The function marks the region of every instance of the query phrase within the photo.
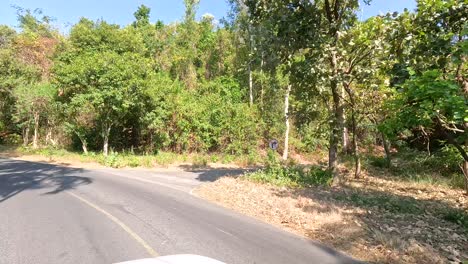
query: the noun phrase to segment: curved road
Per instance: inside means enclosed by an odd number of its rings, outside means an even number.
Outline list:
[[[236,264],[253,263],[285,264],[294,263],[357,263],[351,259],[325,246],[283,231],[269,225],[215,205],[191,195],[189,191],[205,181],[212,181],[220,174],[214,171],[181,172],[169,171],[98,169],[77,169],[48,164],[6,159],[0,159],[0,263],[110,263],[170,254],[195,254],[207,256],[228,263]]]

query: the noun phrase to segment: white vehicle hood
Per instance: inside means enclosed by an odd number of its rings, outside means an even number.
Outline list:
[[[149,258],[136,260],[117,263],[115,264],[225,264],[225,263],[206,257],[196,255],[186,254],[179,255],[173,255],[154,258]]]

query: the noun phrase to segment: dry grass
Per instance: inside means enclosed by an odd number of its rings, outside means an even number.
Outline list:
[[[457,224],[443,220],[441,214],[447,210],[468,210],[468,199],[460,191],[431,186],[403,183],[369,176],[364,180],[349,179],[347,185],[331,188],[318,187],[303,189],[291,189],[256,183],[240,178],[222,178],[217,181],[200,187],[196,192],[199,196],[295,233],[323,242],[362,260],[375,263],[450,263],[449,259],[461,260],[468,259],[468,247],[467,230]]]

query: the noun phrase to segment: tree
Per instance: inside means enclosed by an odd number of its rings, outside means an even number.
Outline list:
[[[56,89],[51,85],[47,83],[40,83],[36,84],[19,86],[13,91],[16,99],[16,118],[23,127],[23,133],[24,143],[27,144],[29,135],[29,128],[32,122],[34,130],[33,139],[33,147],[38,149],[39,133],[40,123],[43,118],[48,118],[44,115],[47,111],[47,109],[50,105],[56,93]]]
[[[97,120],[101,127],[101,134],[103,141],[103,151],[104,155],[108,155],[110,131],[116,125],[121,124],[126,116],[132,111],[134,107],[140,107],[142,92],[145,88],[151,75],[149,67],[149,62],[137,54],[129,53],[119,54],[107,51],[108,52],[91,52],[82,54],[70,61],[65,63],[60,63],[55,72],[57,78],[57,82],[64,91],[63,95],[70,103],[75,96],[80,95],[79,101],[88,101],[96,110]]]
[[[308,59],[315,61],[310,64],[315,72],[324,72],[324,63],[328,63],[325,76],[328,80],[328,87],[331,92],[332,100],[330,129],[329,156],[329,169],[336,175],[338,148],[340,133],[344,128],[343,122],[343,106],[339,84],[343,74],[341,70],[342,58],[338,56],[344,45],[341,41],[342,32],[353,25],[357,20],[355,12],[359,5],[358,1],[305,1],[292,1],[280,0],[276,1],[256,0],[247,1],[253,19],[267,22],[266,24],[276,29],[276,38],[282,40],[283,51],[278,54],[285,54],[281,57],[292,59],[295,53],[301,51],[306,51]]]
[[[352,150],[355,160],[355,178],[360,177],[361,170],[361,166],[358,137],[357,133],[360,119],[367,117],[372,108],[381,104],[381,102],[374,102],[378,105],[367,106],[359,101],[366,100],[371,94],[375,94],[373,90],[382,89],[382,84],[379,75],[382,72],[379,70],[385,67],[388,50],[385,41],[385,36],[388,29],[388,23],[384,22],[385,18],[381,17],[374,17],[362,22],[357,22],[342,35],[342,44],[346,44],[340,48],[339,58],[340,56],[343,65],[339,68],[342,73],[342,86],[348,96],[342,98],[346,107],[350,109],[351,113]]]
[[[136,12],[134,12],[134,16],[136,20],[137,21],[133,22],[133,26],[138,28],[139,27],[145,27],[149,25],[150,23],[149,18],[151,9],[143,4],[139,6]]]
[[[466,101],[468,90],[466,55],[468,50],[466,45],[467,27],[467,20],[465,15],[468,10],[468,5],[462,1],[420,0],[418,4],[417,12],[413,14],[406,12],[396,17],[393,22],[392,47],[393,53],[397,55],[394,59],[394,66],[390,72],[393,86],[399,89],[398,97],[391,103],[391,109],[399,111],[383,125],[390,137],[407,129],[417,136],[421,135],[426,140],[428,149],[430,149],[430,142],[435,140],[442,143],[452,145],[458,150],[463,161],[462,169],[466,180],[468,167],[466,156],[468,123],[466,121]]]
[[[71,98],[70,102],[62,105],[66,119],[65,124],[66,129],[71,133],[76,135],[80,141],[82,146],[83,152],[88,155],[88,144],[87,135],[92,127],[96,126],[96,121],[97,117],[96,115],[96,111],[93,104],[87,100],[86,95],[79,94]]]
[[[394,119],[389,120],[387,124],[391,128],[399,130],[406,129],[415,129],[423,130],[427,133],[441,135],[445,141],[454,146],[459,152],[464,161],[462,168],[465,175],[466,184],[468,180],[466,173],[466,169],[468,158],[465,142],[467,137],[464,127],[468,119],[468,111],[466,108],[468,101],[456,81],[444,79],[443,74],[437,70],[424,72],[421,76],[414,76],[405,83],[402,91],[393,102],[393,108],[396,112]]]

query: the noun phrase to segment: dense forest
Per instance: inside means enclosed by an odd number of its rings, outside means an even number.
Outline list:
[[[378,147],[384,149],[386,166],[390,166],[394,150],[415,149],[452,160],[459,165],[458,173],[468,179],[468,72],[467,67],[468,3],[463,0],[417,0],[417,10],[375,16],[365,20],[358,18],[360,1],[316,0],[230,0],[230,14],[219,22],[208,14],[196,19],[198,0],[184,0],[186,9],[180,22],[165,24],[150,17],[150,9],[142,4],[134,13],[135,21],[124,27],[101,20],[95,21],[83,18],[64,34],[54,27],[53,19],[39,12],[17,8],[19,29],[0,25],[0,143],[24,145],[33,148],[50,147],[71,149],[85,152],[101,152],[106,156],[112,152],[127,152],[149,155],[162,151],[181,153],[227,153],[233,155],[253,154],[264,155],[270,140],[277,139],[280,144],[278,151],[284,160],[290,158],[290,153],[308,153],[320,150],[328,152],[328,170],[339,179],[337,167],[343,157],[353,157],[354,177],[360,177],[363,152]]]

